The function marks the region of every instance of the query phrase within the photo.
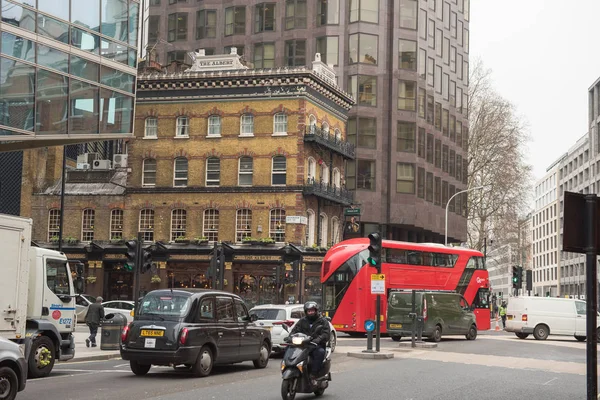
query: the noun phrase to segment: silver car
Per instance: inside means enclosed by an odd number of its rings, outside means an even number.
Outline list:
[[[25,349],[23,345],[19,345],[4,338],[0,338],[0,399],[7,400],[14,400],[19,392],[25,389],[27,377],[27,364],[24,353]]]
[[[270,304],[262,305],[256,306],[249,311],[251,317],[254,313],[258,318],[255,324],[259,326],[271,330],[272,348],[272,353],[277,354],[282,354],[288,345],[282,340],[290,334],[281,325],[286,324],[291,331],[299,319],[304,318],[304,313],[303,304],[278,305]],[[333,326],[329,321],[330,331],[330,345],[333,353],[335,349],[337,340],[337,333]]]

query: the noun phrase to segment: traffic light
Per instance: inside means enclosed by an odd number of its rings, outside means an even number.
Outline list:
[[[225,256],[223,248],[216,248],[215,267],[215,275],[217,283],[219,289],[223,289],[224,270],[225,268],[224,264],[225,262]]]
[[[150,250],[146,249],[142,249],[142,257],[141,268],[140,272],[143,273],[150,271],[152,267],[152,255]]]
[[[298,260],[296,260],[292,262],[292,276],[293,282],[297,282],[300,276],[299,274],[300,270],[300,261]]]
[[[370,244],[368,248],[369,252],[369,256],[367,260],[368,260],[369,264],[375,267],[379,270],[381,267],[382,242],[382,240],[380,233],[374,232],[370,234],[369,233],[368,237],[370,241]]]
[[[517,283],[518,285],[518,267],[516,266],[512,266],[512,288],[514,289],[518,288]]]
[[[523,267],[521,266],[517,266],[517,288],[522,288],[523,280]]]
[[[128,271],[133,271],[136,265],[137,251],[137,240],[130,240],[125,243],[125,244],[127,248],[127,261],[124,266],[124,269]]]

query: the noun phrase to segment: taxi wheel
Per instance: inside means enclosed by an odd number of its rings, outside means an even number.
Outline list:
[[[262,343],[259,353],[259,358],[255,360],[253,360],[254,367],[258,369],[261,369],[266,367],[268,363],[270,354],[270,348],[269,344],[266,341]]]
[[[191,370],[194,375],[200,377],[204,377],[209,375],[212,370],[214,364],[213,351],[209,346],[206,345],[201,348],[200,353],[196,362],[192,367]]]
[[[138,376],[142,376],[146,375],[149,371],[151,367],[151,365],[147,364],[140,364],[139,362],[131,360],[130,363],[130,367],[133,373]]]

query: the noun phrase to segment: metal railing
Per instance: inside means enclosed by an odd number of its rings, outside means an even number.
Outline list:
[[[349,205],[353,203],[354,197],[354,192],[328,183],[316,181],[314,178],[310,178],[305,181],[303,193],[307,195],[314,195],[342,204]]]
[[[351,159],[355,159],[355,145],[352,144],[344,140],[332,133],[326,130],[324,130],[313,125],[309,125],[306,129],[304,137],[304,141],[309,142],[315,142],[324,146],[341,155]]]

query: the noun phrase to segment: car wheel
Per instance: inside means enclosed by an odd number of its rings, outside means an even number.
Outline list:
[[[534,335],[535,339],[540,340],[544,340],[548,337],[549,333],[549,329],[546,325],[540,324],[535,327],[534,331]]]
[[[139,362],[131,360],[130,363],[130,368],[134,374],[138,376],[142,376],[146,375],[149,371],[152,365],[148,364],[140,364]]]
[[[28,378],[34,378],[45,377],[49,375],[53,367],[55,360],[55,347],[53,342],[48,336],[41,336],[36,339],[33,342],[28,362]]]
[[[402,337],[399,335],[392,335],[391,338],[393,341],[398,342],[400,341]]]
[[[525,339],[530,335],[527,333],[516,332],[515,334],[518,338],[523,339]]]
[[[441,341],[442,333],[442,328],[440,325],[436,325],[432,334],[431,339],[432,340],[437,343]]]
[[[191,368],[192,372],[195,376],[202,377],[208,376],[212,370],[214,363],[214,357],[212,349],[206,345],[201,348],[200,353],[196,362]]]
[[[335,350],[337,343],[337,337],[335,332],[331,330],[330,335],[330,344],[331,352],[333,353]]]
[[[472,325],[469,330],[467,334],[465,335],[467,340],[475,340],[477,336],[477,330],[475,325]]]
[[[7,400],[13,400],[16,398],[18,390],[18,378],[14,370],[9,367],[0,367],[0,399]]]
[[[255,360],[253,360],[254,367],[258,369],[261,369],[266,367],[268,363],[270,354],[270,347],[268,343],[269,342],[264,341],[261,346],[259,354],[259,358]]]

